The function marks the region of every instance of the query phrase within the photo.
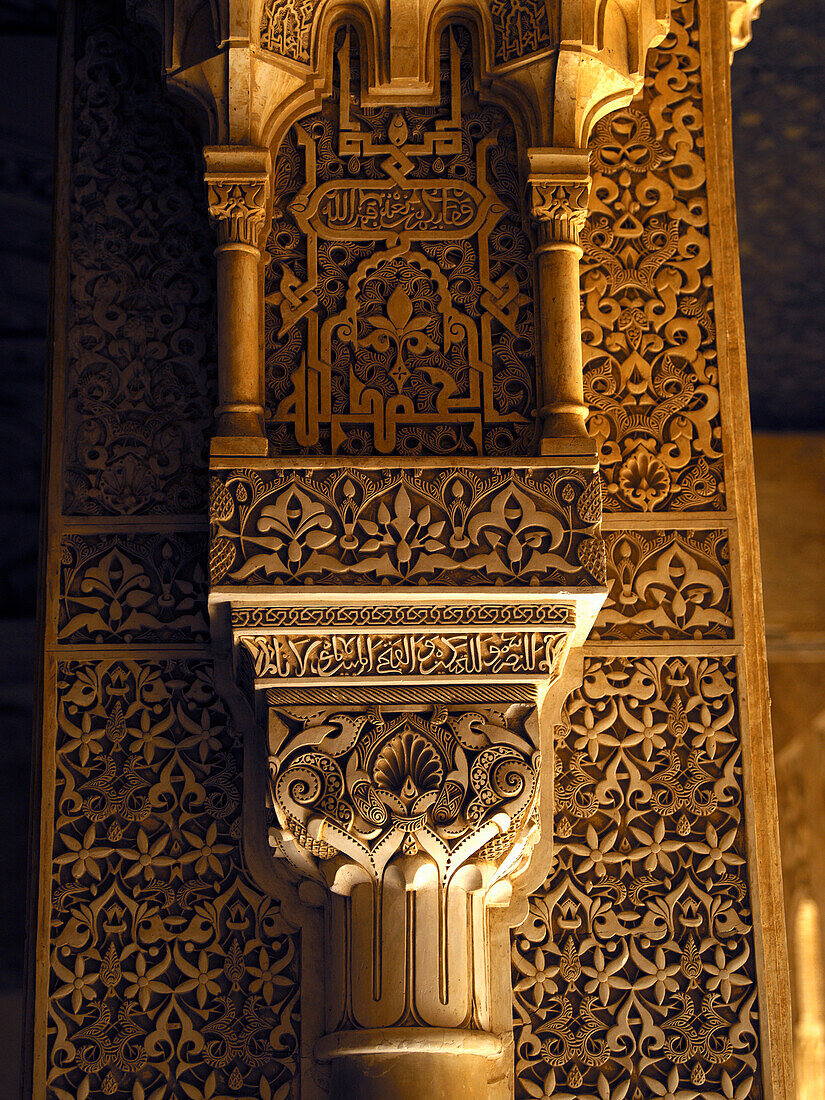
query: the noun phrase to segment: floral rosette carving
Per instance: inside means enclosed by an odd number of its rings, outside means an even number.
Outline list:
[[[568,469],[508,470],[478,473],[468,469],[378,472],[347,469],[339,471],[227,472],[212,493],[219,506],[212,516],[212,582],[252,584],[292,582],[336,584],[434,584],[591,585],[603,583],[589,568],[594,562],[601,573],[600,556],[591,543],[599,540],[600,492],[596,473]]]
[[[538,795],[539,757],[535,709],[519,704],[506,709],[485,708],[460,712],[436,706],[427,717],[415,713],[383,712],[379,707],[361,714],[301,709],[271,711],[270,735],[270,794],[279,827],[270,833],[278,851],[311,876],[321,878],[321,872],[308,857],[325,861],[341,856],[356,863],[378,881],[392,857],[422,853],[434,861],[444,882],[470,858],[500,861],[513,847],[520,829],[528,824]]]

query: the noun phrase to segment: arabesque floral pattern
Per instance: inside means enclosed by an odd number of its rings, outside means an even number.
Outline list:
[[[604,583],[604,549],[599,534],[601,495],[598,475],[572,469],[499,470],[479,472],[463,469],[366,471],[353,468],[333,471],[229,471],[212,480],[210,575],[211,583],[393,584],[433,584],[590,585]]]
[[[71,225],[71,290],[65,431],[65,513],[72,515],[122,515],[194,512],[204,507],[206,492],[207,433],[214,403],[214,240],[202,198],[201,156],[195,137],[161,84],[161,48],[142,26],[126,21],[120,4],[93,0],[81,6],[76,80]]]
[[[298,936],[281,918],[278,903],[262,894],[245,871],[240,854],[240,746],[212,684],[210,664],[197,661],[148,662],[124,660],[61,663],[59,673],[57,772],[52,918],[48,1085],[51,1100],[109,1096],[151,1100],[172,1095],[199,1100],[252,1097],[256,1100],[286,1100],[296,1068],[299,1023]]]
[[[727,532],[720,529],[689,531],[612,531],[605,533],[609,593],[591,637],[603,640],[684,640],[723,639],[732,637],[734,627],[731,603],[729,545]]]
[[[587,429],[597,442],[606,486],[606,511],[719,510],[725,506],[719,390],[707,207],[698,20],[694,0],[675,0],[670,33],[660,49],[651,51],[644,91],[629,108],[610,115],[597,124],[591,143],[593,175],[588,220],[582,234],[582,271],[585,401],[591,408]]]
[[[556,732],[556,865],[544,888],[531,898],[530,917],[513,935],[518,1097],[587,1100],[643,1100],[655,1096],[694,1100],[753,1100],[762,1095],[757,1076],[758,1021],[752,922],[746,880],[739,734],[735,698],[735,671],[732,658],[594,658],[586,663],[583,686],[567,701],[567,723]]]

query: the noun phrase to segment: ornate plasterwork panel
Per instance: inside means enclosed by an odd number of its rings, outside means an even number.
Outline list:
[[[590,144],[593,173],[589,218],[582,235],[582,271],[585,401],[591,408],[587,429],[598,443],[607,511],[721,510],[725,505],[714,310],[710,262],[702,106],[699,86],[700,55],[694,3],[675,3],[670,33],[660,49],[651,51],[644,92],[631,106],[598,122]]]
[[[59,668],[49,1034],[49,1095],[58,1100],[111,1096],[148,1099],[167,1096],[170,1080],[182,1098],[206,1100],[229,1093],[264,1100],[286,1100],[295,1071],[298,1042],[298,938],[282,921],[277,902],[261,893],[244,868],[241,853],[241,746],[214,688],[210,662],[124,659],[110,661],[64,661]]]
[[[213,352],[213,242],[205,215],[198,144],[160,86],[160,47],[109,1],[77,4],[74,101],[64,106],[62,134],[72,145],[60,158],[72,167],[69,239],[56,237],[56,268],[69,257],[68,363],[55,359],[53,447],[64,459],[63,477],[50,485],[49,544],[55,583],[45,586],[45,612],[57,634],[45,677],[43,840],[41,872],[51,887],[38,898],[46,934],[37,947],[45,959],[35,1001],[34,1095],[64,1100],[248,1097],[255,1100],[288,1100],[297,1071],[301,1024],[299,998],[300,935],[283,921],[279,904],[256,886],[243,861],[241,840],[242,768],[240,737],[215,689],[212,663],[201,656],[207,639],[205,533],[205,439],[214,401],[210,370]],[[65,379],[66,413],[58,407]]]
[[[336,39],[334,90],[319,112],[294,126],[279,149],[274,166],[275,214],[267,247],[266,378],[270,441],[274,454],[529,454],[534,440],[535,373],[530,241],[521,222],[517,140],[511,122],[501,109],[478,101],[469,32],[456,26],[443,34],[441,46],[441,103],[435,107],[364,108],[360,101],[359,52],[355,36],[342,31]]]
[[[62,542],[61,554],[59,640],[74,644],[89,642],[177,642],[207,641],[209,637],[206,602],[207,580],[205,565],[207,539],[205,534],[171,533],[144,535],[66,535]]]
[[[691,640],[732,638],[734,630],[731,602],[729,544],[727,532],[719,529],[689,531],[612,531],[605,533],[609,593],[592,635],[602,639],[664,640],[679,639]]]
[[[155,61],[158,48],[143,29],[132,24],[125,32],[124,17],[110,4],[84,3],[91,28],[77,66],[71,202],[71,291],[64,457],[66,472],[64,510],[71,515],[121,515],[195,512],[204,507],[207,433],[214,405],[213,239],[197,182],[201,174],[199,146],[164,93]]]
[[[315,5],[312,0],[265,0],[261,14],[260,37],[260,47],[296,61],[308,63],[310,59],[309,48],[309,37]]]
[[[530,919],[513,937],[513,957],[516,1005],[518,1097],[604,1097],[634,1100],[650,1097],[757,1097],[757,1011],[752,922],[746,879],[739,736],[733,663],[730,658],[594,659],[586,664],[584,684],[568,701],[566,718],[557,735],[556,816],[557,855],[554,873],[531,901]]]
[[[597,532],[601,514],[599,478],[591,472],[553,468],[480,470],[431,468],[376,471],[366,469],[235,471],[217,472],[212,483],[211,584],[241,584],[412,585],[424,583],[438,585],[598,585],[604,574],[604,549]]]
[[[547,0],[491,0],[490,5],[495,37],[495,60],[498,65],[537,53],[553,44]],[[555,22],[558,17],[557,6],[552,4],[552,16]]]

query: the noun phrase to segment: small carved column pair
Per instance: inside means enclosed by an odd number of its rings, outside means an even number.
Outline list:
[[[589,155],[586,149],[529,149],[529,199],[531,215],[536,227],[538,242],[536,246],[538,317],[542,397],[540,454],[593,450],[585,426],[588,410],[584,402],[581,337],[580,274],[580,235],[586,221],[590,186]]]
[[[217,256],[218,350],[219,401],[217,411],[217,428],[211,442],[211,453],[221,455],[266,455],[268,445],[264,427],[261,310],[262,292],[261,247],[267,219],[270,156],[267,149],[241,146],[211,146],[204,150],[209,211],[216,224],[218,236]]]

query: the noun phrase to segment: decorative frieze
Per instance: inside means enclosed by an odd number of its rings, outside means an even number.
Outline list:
[[[528,602],[518,600],[503,602],[472,602],[468,600],[438,603],[374,603],[346,604],[308,603],[308,593],[300,603],[289,605],[233,606],[231,614],[232,627],[236,637],[241,631],[268,628],[276,629],[339,628],[382,628],[463,627],[470,628],[549,625],[554,626],[572,626],[576,623],[574,605],[554,601]]]
[[[213,586],[309,584],[336,586],[393,585],[481,585],[589,587],[603,584],[604,556],[598,528],[601,515],[599,476],[588,470],[537,465],[533,468],[446,468],[437,466],[378,470],[346,468],[239,470],[216,471],[212,483],[211,579]]]

